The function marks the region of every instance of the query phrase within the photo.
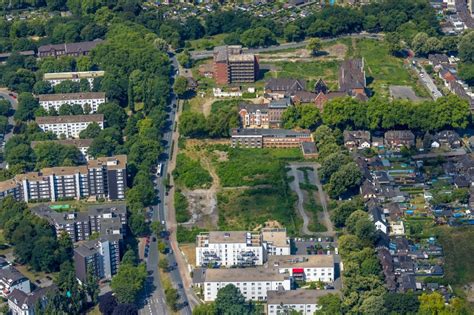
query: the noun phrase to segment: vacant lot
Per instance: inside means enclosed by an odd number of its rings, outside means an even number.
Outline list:
[[[289,234],[298,234],[302,222],[295,212],[295,207],[296,197],[287,187],[286,183],[279,185],[274,185],[273,187],[261,188],[226,190],[221,191],[218,195],[218,206],[219,216],[218,225],[220,230],[252,230],[265,225],[268,221],[277,221],[288,229]]]
[[[222,187],[254,186],[261,185],[270,185],[275,186],[285,181],[284,165],[287,160],[298,160],[302,158],[301,149],[243,149],[231,148],[222,146],[221,149],[227,152],[228,159],[225,161],[214,160],[216,171],[220,179]]]
[[[471,227],[459,228],[441,227],[436,230],[439,234],[439,239],[443,247],[445,254],[445,276],[449,283],[459,285],[463,285],[469,283],[474,282],[474,255],[471,254],[474,252],[474,228]]]

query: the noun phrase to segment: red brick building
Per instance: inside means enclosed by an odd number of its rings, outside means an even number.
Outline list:
[[[256,81],[259,70],[258,58],[253,54],[243,53],[242,46],[221,46],[214,48],[213,65],[214,77],[217,84],[223,84],[221,85],[236,83],[252,83]]]

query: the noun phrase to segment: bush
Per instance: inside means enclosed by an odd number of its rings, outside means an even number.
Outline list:
[[[198,161],[193,160],[181,152],[177,157],[177,161],[176,168],[173,174],[178,185],[181,185],[189,189],[204,188],[209,188],[212,183],[212,178],[207,170],[204,169]]]
[[[176,215],[176,219],[178,223],[183,223],[188,221],[192,218],[188,210],[188,202],[186,198],[180,191],[176,191],[174,195],[174,200]]]
[[[199,233],[208,231],[206,229],[202,229],[197,227],[193,227],[190,229],[183,227],[180,225],[178,225],[177,230],[177,239],[178,243],[193,243],[196,241],[196,237]]]

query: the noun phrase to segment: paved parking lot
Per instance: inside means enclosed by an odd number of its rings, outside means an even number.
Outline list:
[[[421,98],[416,95],[412,87],[408,86],[399,86],[393,85],[389,87],[390,91],[390,94],[393,99],[404,99],[414,101],[418,101],[422,100]]]

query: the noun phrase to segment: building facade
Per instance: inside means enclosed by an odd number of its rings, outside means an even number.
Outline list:
[[[213,61],[213,65],[214,77],[217,84],[248,83],[252,83],[257,80],[259,69],[258,58],[253,54],[243,53],[242,46],[234,45],[236,46],[220,46],[214,48]]]
[[[102,130],[104,127],[104,114],[93,114],[91,115],[78,115],[56,116],[51,116],[37,117],[36,122],[41,129],[45,132],[51,131],[59,137],[64,136],[67,138],[79,138],[80,132],[84,130],[92,123],[97,123]]]
[[[253,148],[299,148],[302,142],[312,142],[313,140],[310,131],[306,130],[297,131],[282,129],[252,129],[232,129],[231,143],[232,147]]]
[[[28,294],[31,292],[31,287],[30,280],[21,273],[15,268],[11,266],[6,268],[0,269],[0,295],[5,298],[16,289]]]
[[[279,273],[286,274],[292,277],[296,280],[300,280],[308,282],[313,282],[320,281],[326,283],[331,283],[335,280],[334,271],[335,264],[333,255],[275,255],[268,257],[268,266],[273,268],[278,269]]]
[[[77,93],[55,94],[50,94],[38,95],[39,105],[47,111],[48,111],[54,108],[57,112],[59,109],[62,105],[80,105],[84,111],[85,114],[88,114],[97,112],[99,105],[106,102],[106,97],[104,92],[86,92],[82,93]]]
[[[76,57],[88,55],[93,48],[105,41],[99,39],[98,40],[82,42],[74,43],[55,44],[43,45],[38,48],[38,54],[37,54],[39,58],[48,57],[56,57],[56,58],[64,56],[71,56]]]
[[[246,300],[259,301],[265,301],[267,298],[267,292],[281,290],[291,290],[292,280],[287,275],[281,274],[274,270],[261,267],[256,268],[232,269],[206,269],[204,276],[203,289],[204,301],[215,301],[218,291],[228,285],[231,284],[238,288]]]
[[[271,315],[278,315],[289,314],[293,311],[303,315],[312,315],[321,308],[318,305],[318,299],[322,296],[336,292],[333,290],[330,291],[326,290],[306,290],[300,289],[302,290],[282,291],[284,290],[276,291],[267,291],[267,297],[266,314]]]
[[[46,206],[39,206],[32,209],[33,213],[42,218],[46,219],[49,223],[55,227],[56,233],[58,235],[65,231],[68,234],[73,242],[85,241],[89,239],[92,234],[97,233],[103,238],[111,239],[116,237],[120,239],[126,233],[127,213],[125,205],[118,205],[108,206],[103,205],[99,206],[93,206],[89,207],[87,212],[65,212],[59,213]]]
[[[88,273],[91,269],[91,273],[98,279],[110,279],[117,273],[120,260],[120,240],[117,236],[113,238],[109,237],[104,237],[97,240],[86,241],[78,245],[74,250],[74,259],[76,278],[83,284],[87,279]]]
[[[27,202],[69,200],[93,197],[98,198],[103,198],[109,200],[121,200],[125,199],[125,190],[127,186],[127,156],[123,155],[99,158],[96,160],[90,160],[87,165],[68,167],[55,167],[42,169],[40,172],[32,172],[16,175],[14,179],[0,182],[0,200],[9,195],[13,196],[17,200],[21,200]]]
[[[245,128],[269,128],[269,109],[267,104],[257,104],[243,103],[239,105],[239,114],[242,126]]]
[[[45,73],[43,77],[43,81],[48,81],[51,85],[53,87],[59,84],[64,81],[68,81],[79,82],[83,79],[88,81],[91,88],[94,86],[94,81],[96,78],[100,78],[104,76],[105,72],[103,71],[85,71],[83,72],[67,72],[49,73]]]

